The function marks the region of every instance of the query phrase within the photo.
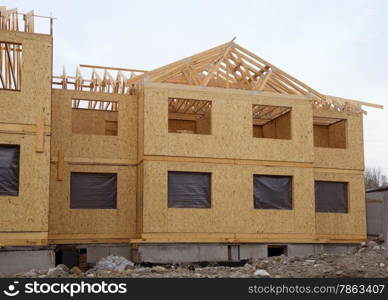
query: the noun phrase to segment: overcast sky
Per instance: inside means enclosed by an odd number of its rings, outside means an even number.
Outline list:
[[[77,64],[90,64],[143,69],[149,70],[229,41],[235,36],[238,43],[324,94],[333,95],[387,105],[387,110],[368,108],[368,115],[364,117],[365,165],[380,167],[388,175],[388,0],[272,0],[196,1],[182,0],[178,1],[78,0],[57,1],[39,0],[30,1],[24,0],[0,0],[0,4],[24,12],[34,9],[36,14],[56,17],[54,32],[54,73],[58,75],[65,64],[68,74],[74,74]]]

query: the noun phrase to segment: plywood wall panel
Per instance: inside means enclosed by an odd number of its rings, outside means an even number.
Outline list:
[[[86,166],[65,164],[65,175],[63,181],[57,181],[55,177],[56,173],[56,167],[52,164],[51,171],[51,178],[52,186],[50,194],[50,207],[49,230],[50,235],[67,234],[128,234],[136,232],[136,205],[137,183],[137,167],[101,166]],[[118,173],[117,204],[117,209],[70,209],[70,172],[99,172]]]
[[[51,60],[52,52],[52,36],[0,30],[1,41],[18,43],[22,43],[22,56],[21,91],[12,91],[0,90],[0,122],[7,123],[30,124],[35,124],[37,115],[44,112],[46,124],[50,124],[51,79],[51,72],[52,64]]]
[[[20,166],[19,195],[16,197],[0,196],[0,244],[11,245],[45,244],[48,230],[49,187],[50,149],[51,97],[52,36],[0,30],[0,40],[3,42],[18,43],[22,44],[22,56],[21,87],[20,91],[0,90],[0,123],[4,126],[10,128],[22,128],[11,133],[12,129],[0,133],[0,144],[13,144],[20,145]],[[22,132],[28,127],[28,132]],[[39,128],[38,136],[36,133]]]
[[[344,119],[346,120],[345,124],[337,126],[346,126],[346,149],[336,148],[332,148],[314,147],[314,164],[316,167],[329,168],[363,170],[364,168],[363,134],[363,124],[362,115],[347,114],[342,112],[320,110],[314,109],[314,116],[321,117],[327,117]]]
[[[18,232],[27,231],[48,231],[49,181],[49,142],[45,143],[44,153],[39,153],[35,152],[35,135],[29,135],[5,134],[0,134],[0,144],[11,144],[20,145],[20,156],[19,195],[16,197],[0,196],[0,232],[10,232],[14,231]]]
[[[277,95],[257,94],[222,89],[174,86],[166,84],[153,84],[145,87],[144,126],[144,155],[153,155],[184,156],[197,157],[228,158],[285,161],[313,162],[313,154],[312,106],[307,98]],[[212,101],[212,113],[211,117],[212,135],[174,134],[168,134],[168,97],[204,100]],[[291,130],[293,139],[289,140],[256,138],[252,137],[252,104],[273,105],[292,107],[291,120]]]
[[[74,91],[58,90],[53,90],[53,116],[52,133],[53,137],[51,153],[54,157],[59,149],[63,148],[66,157],[79,158],[77,157],[88,158],[104,158],[137,159],[137,136],[138,132],[137,115],[137,100],[136,96],[107,94]],[[72,115],[71,100],[74,99],[110,100],[119,102],[118,123],[118,136],[110,136],[72,133]]]
[[[317,234],[334,236],[339,235],[362,235],[366,237],[366,223],[365,200],[364,177],[363,175],[331,173],[315,172],[315,180],[330,181],[339,181],[348,182],[348,213],[316,213],[316,228]]]
[[[315,228],[315,218],[313,198],[313,172],[311,168],[270,167],[205,164],[162,162],[144,162],[144,174],[143,229],[145,233],[178,232],[203,233],[237,233],[241,234],[294,233],[314,234]],[[212,200],[210,209],[167,208],[167,177],[168,171],[179,171],[212,172]],[[293,175],[293,210],[258,210],[253,208],[253,174]]]

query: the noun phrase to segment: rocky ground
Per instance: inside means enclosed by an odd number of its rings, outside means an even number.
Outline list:
[[[16,274],[17,277],[85,277],[89,278],[102,277],[130,277],[134,278],[144,277],[148,278],[155,277],[205,278],[246,277],[273,277],[277,278],[296,277],[373,277],[388,277],[388,260],[384,255],[384,247],[381,241],[371,241],[363,244],[351,253],[340,255],[334,255],[324,254],[317,256],[295,257],[278,256],[252,260],[242,263],[241,266],[226,266],[215,263],[206,265],[192,264],[162,265],[150,266],[136,265],[122,257],[112,256],[103,259],[98,262],[95,267],[83,273],[77,266],[69,270],[65,265],[59,265],[55,268],[48,270],[32,270],[26,273]]]

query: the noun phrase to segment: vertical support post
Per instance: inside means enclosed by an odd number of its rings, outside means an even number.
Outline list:
[[[35,149],[35,151],[39,153],[43,153],[44,151],[44,114],[42,113],[38,116],[36,126]]]
[[[62,150],[58,150],[57,161],[57,180],[59,181],[63,181],[64,179],[64,151]]]
[[[50,17],[50,34],[52,37],[53,33],[53,19],[54,18]]]

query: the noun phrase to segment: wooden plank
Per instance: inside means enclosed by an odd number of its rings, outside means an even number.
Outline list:
[[[202,85],[206,86],[209,82],[212,77],[213,77],[215,72],[218,68],[221,63],[229,54],[230,53],[232,44],[228,47],[227,47],[225,51],[222,55],[217,61],[214,65],[213,64],[208,72],[208,73],[203,79],[201,83],[201,85]]]
[[[71,165],[85,165],[118,166],[136,166],[139,162],[136,160],[107,158],[95,158],[75,157],[67,157],[63,160]],[[57,163],[58,161],[58,157],[53,157],[51,160],[52,163]]]
[[[0,123],[0,133],[21,134],[36,134],[36,125],[29,124],[25,124],[5,123]],[[44,131],[46,136],[50,135],[51,134],[51,130],[49,126],[45,124],[45,128]]]
[[[81,67],[88,68],[100,69],[107,70],[123,71],[136,72],[144,73],[148,72],[148,71],[140,69],[122,68],[114,67],[101,66],[93,65],[83,64],[78,65]]]
[[[260,77],[260,79],[258,81],[256,88],[257,90],[262,91],[264,90],[266,84],[270,77],[272,73],[272,70],[268,70],[263,76],[264,77]]]
[[[245,165],[270,166],[296,167],[309,168],[313,168],[313,163],[298,162],[276,161],[251,160],[245,159],[240,159],[218,158],[210,158],[188,157],[169,156],[157,155],[144,155],[144,161],[157,161],[180,162],[194,163],[217,164],[222,164]]]
[[[130,243],[136,243],[140,244],[149,243],[360,243],[366,241],[366,236],[360,235],[336,235],[330,236],[326,235],[304,234],[287,233],[287,234],[272,233],[260,234],[249,234],[227,233],[174,233],[142,233],[141,238],[131,239]]]
[[[59,181],[63,181],[64,179],[64,151],[62,150],[58,150],[57,168],[57,180]]]
[[[42,113],[39,117],[38,115],[36,126],[36,138],[35,151],[39,153],[43,153],[44,151],[44,123],[45,119],[44,118],[44,114]]]

